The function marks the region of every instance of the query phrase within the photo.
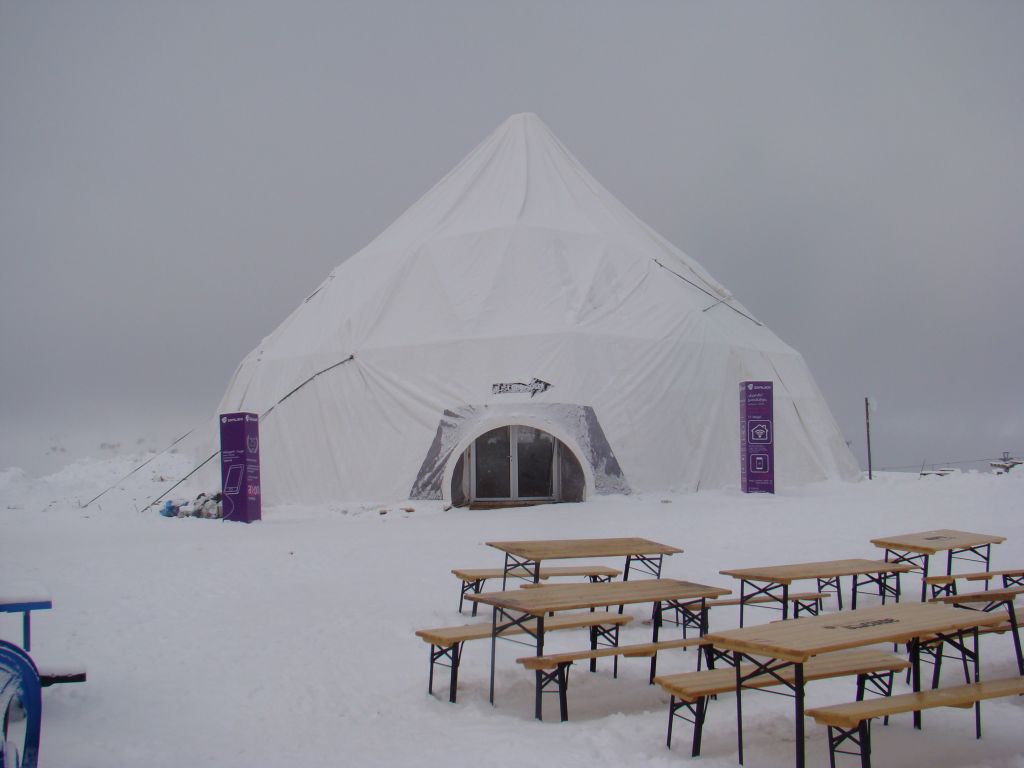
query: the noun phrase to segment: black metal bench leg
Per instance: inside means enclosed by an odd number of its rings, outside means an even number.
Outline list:
[[[460,663],[462,644],[457,642],[451,649],[451,668],[450,683],[449,700],[452,704],[456,702],[458,678],[458,672]]]
[[[835,763],[835,748],[836,744],[834,734],[834,730],[833,726],[828,726],[829,756],[830,764],[830,768],[836,768]]]
[[[428,678],[428,694],[433,694],[434,671],[440,660],[447,658],[450,663],[450,675],[449,700],[452,704],[456,702],[458,675],[459,664],[461,657],[462,643],[457,643],[450,647],[431,645],[430,652],[430,666]]]
[[[428,679],[428,694],[432,694],[435,662],[435,649],[438,646],[431,645],[430,650],[430,665]]]
[[[478,580],[472,583],[472,590],[474,594],[479,594],[482,592],[483,586],[485,580]],[[471,616],[476,617],[478,612],[479,604],[474,601]],[[460,614],[461,612],[461,603],[460,605]]]
[[[568,721],[567,700],[568,667],[571,662],[558,665],[557,674],[557,682],[559,694],[560,714],[561,722]]]
[[[672,743],[673,728],[676,709],[677,709],[676,698],[674,695],[670,697],[670,702],[668,716],[668,721],[666,743],[666,748],[671,749]]]
[[[705,721],[708,701],[705,696],[692,703],[679,699],[673,695],[670,699],[666,744],[667,748],[671,750],[674,722],[676,718],[687,719],[694,727],[692,739],[691,754],[694,758],[700,755],[703,725]],[[694,719],[688,720],[684,715],[676,714],[684,708]]]
[[[829,756],[830,768],[836,768],[836,753],[859,756],[862,768],[870,768],[870,756],[871,752],[870,739],[870,719],[860,722],[855,728],[847,729],[836,726],[828,726]],[[847,742],[857,750],[839,748]]]
[[[860,742],[861,762],[862,768],[870,768],[871,763],[870,759],[871,755],[870,730],[870,719],[862,720],[858,727]]]
[[[556,668],[549,672],[542,670],[536,670],[535,713],[536,720],[543,720],[542,707],[542,701],[544,693],[551,693],[547,689],[553,682],[556,686],[559,699],[560,721],[564,722],[568,720],[567,698],[568,672],[572,662],[561,662]]]
[[[696,707],[694,728],[691,757],[700,757],[703,725],[706,717],[707,697],[701,697],[696,703]]]

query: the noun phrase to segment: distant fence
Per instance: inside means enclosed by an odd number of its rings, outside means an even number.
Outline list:
[[[874,471],[914,471],[935,470],[940,468],[953,467],[963,470],[983,468],[989,471],[991,462],[1001,462],[1005,460],[1003,456],[998,457],[963,460],[955,460],[935,462],[924,462],[912,465],[877,467]],[[1011,458],[1018,455],[1011,453]]]

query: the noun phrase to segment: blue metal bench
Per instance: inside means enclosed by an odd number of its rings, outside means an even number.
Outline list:
[[[37,669],[28,654],[13,644],[0,640],[0,709],[3,713],[2,730],[0,734],[0,765],[14,765],[20,768],[37,768],[42,713],[40,680]],[[15,743],[7,741],[12,709],[16,701],[20,702],[25,718],[24,736],[20,751]]]
[[[31,627],[30,616],[32,611],[52,609],[52,601],[44,588],[33,584],[16,587],[11,591],[5,590],[0,593],[0,612],[23,613],[23,640],[22,647],[27,651],[31,651]]]

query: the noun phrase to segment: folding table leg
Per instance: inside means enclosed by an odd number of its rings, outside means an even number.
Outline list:
[[[980,657],[979,630],[977,626],[973,628],[974,656],[974,683],[980,682]],[[979,699],[975,704],[976,734],[977,739],[981,739],[981,700]]]
[[[544,628],[545,616],[542,614],[537,616],[536,633],[536,656],[542,656],[544,647]],[[539,669],[536,674],[536,687],[535,716],[538,720],[542,719],[542,699],[543,685],[542,674]]]
[[[913,638],[910,643],[911,666],[912,678],[912,688],[915,693],[920,692],[920,638]],[[913,725],[914,729],[921,730],[921,712],[918,710],[913,712]]]
[[[738,761],[741,766],[744,762],[743,757],[743,737],[742,714],[742,686],[741,682],[742,678],[741,661],[742,657],[739,652],[733,652],[733,663],[735,668],[736,686],[737,737],[738,753]]]
[[[795,663],[794,668],[795,708],[796,726],[795,730],[796,740],[796,768],[805,768],[805,754],[804,691],[804,663]]]
[[[1022,648],[1018,624],[1013,601],[1010,600],[1006,602],[1006,606],[1012,629],[1011,629],[1019,674],[1024,676],[1024,655],[1022,655]]]
[[[921,602],[926,602],[927,598],[927,584],[924,579],[927,578],[929,569],[929,555],[923,555],[922,575]]]

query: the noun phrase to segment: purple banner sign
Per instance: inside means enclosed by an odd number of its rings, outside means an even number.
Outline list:
[[[773,412],[773,381],[747,381],[740,383],[741,461],[741,490],[746,493],[774,493],[774,435]]]
[[[249,523],[261,519],[260,468],[259,457],[259,417],[253,413],[230,413],[220,415],[221,460],[223,519]]]

